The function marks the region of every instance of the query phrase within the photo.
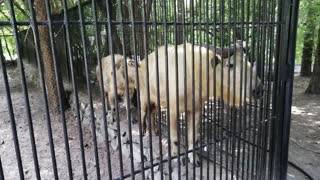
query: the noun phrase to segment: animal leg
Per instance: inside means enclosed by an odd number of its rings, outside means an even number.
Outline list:
[[[109,94],[108,96],[108,100],[110,105],[111,113],[112,123],[116,122],[115,121],[115,100],[116,96],[115,98],[114,94]]]
[[[157,111],[155,110],[153,110],[151,116],[152,120],[151,118],[152,123],[151,121],[152,125],[152,129],[157,137],[159,134],[159,129],[157,120],[157,116],[155,115],[157,115]],[[160,121],[161,121],[160,117],[159,120]]]
[[[200,118],[200,112],[198,111],[197,111],[193,113],[195,113],[195,121],[193,124],[193,117],[191,112],[189,113],[188,114],[187,121],[188,119],[188,151],[193,150],[194,146],[195,148],[197,144],[198,144],[200,136],[199,131],[201,119]],[[195,163],[194,165],[198,166],[200,165],[200,161],[199,158],[197,154],[192,154],[196,152],[191,152],[188,154],[188,158],[190,162],[191,163]],[[196,134],[194,136],[195,138],[193,142],[193,132]],[[193,125],[195,125],[195,129],[194,127]]]
[[[170,135],[172,155],[175,156],[177,155],[177,147],[179,143],[178,144],[177,125],[177,119],[176,112],[173,110],[171,110],[170,113]]]
[[[142,126],[143,136],[146,132],[147,126],[146,124],[147,112],[147,107],[146,109],[145,104],[142,103],[141,106],[141,112],[140,110],[141,114],[140,112],[141,118],[141,122]]]

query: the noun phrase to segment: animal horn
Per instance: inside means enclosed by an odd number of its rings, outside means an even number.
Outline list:
[[[209,46],[209,50],[210,50],[221,56],[222,58],[226,58],[233,55],[234,53],[234,49],[232,48],[223,48],[223,49],[219,47],[211,46]]]

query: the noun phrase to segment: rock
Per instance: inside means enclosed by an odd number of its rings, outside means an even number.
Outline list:
[[[111,140],[111,146],[114,150],[118,150],[119,146],[118,140],[119,139],[115,138]]]
[[[179,179],[179,177],[178,168],[173,168],[172,177],[172,179]]]
[[[126,157],[130,158],[130,147],[127,145],[123,145],[122,148],[122,154]]]
[[[133,154],[134,160],[140,163],[141,163],[141,155],[140,146],[137,144],[133,144]],[[145,157],[144,160],[146,160]]]
[[[117,136],[116,130],[108,128],[108,133],[110,141],[111,140],[116,138]]]
[[[98,131],[96,132],[97,142],[99,144],[104,144],[105,138],[104,137],[104,133],[102,131]]]
[[[154,179],[157,180],[161,180],[161,172],[159,171],[154,174]]]
[[[106,118],[108,125],[111,125],[116,127],[116,122],[113,122],[113,117],[112,119],[111,112],[109,111],[107,111]]]

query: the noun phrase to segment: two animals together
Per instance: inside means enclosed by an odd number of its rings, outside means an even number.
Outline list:
[[[182,112],[186,113],[188,127],[188,150],[193,149],[193,125],[195,125],[195,138],[194,142],[198,143],[200,136],[199,130],[201,119],[200,115],[202,110],[200,107],[204,108],[204,104],[208,97],[217,97],[233,105],[238,106],[241,104],[242,100],[251,97],[258,99],[263,95],[263,85],[255,70],[245,58],[245,54],[238,44],[233,48],[226,48],[223,50],[212,47],[201,47],[187,43],[176,46],[163,46],[151,53],[140,63],[136,66],[134,60],[128,59],[127,63],[129,100],[126,97],[125,58],[121,55],[114,55],[116,76],[117,94],[115,92],[113,76],[112,59],[112,55],[102,58],[102,69],[104,90],[106,95],[106,99],[110,106],[112,117],[115,115],[115,99],[119,96],[124,97],[125,105],[132,98],[137,87],[139,88],[140,95],[141,119],[143,128],[145,133],[146,127],[146,122],[148,111],[148,102],[150,102],[150,112],[153,129],[156,129],[154,121],[156,113],[157,106],[167,107],[167,86],[169,86],[168,90],[169,110],[170,126],[172,155],[177,155],[178,136],[177,131],[177,114]],[[191,152],[188,156],[190,162],[196,162],[196,166],[200,164],[198,157],[194,160]],[[100,68],[98,65],[96,71],[98,80],[100,83]],[[138,82],[136,79],[136,68],[138,71]],[[193,114],[194,112],[195,122],[192,124]],[[157,97],[159,91],[159,104]],[[175,106],[179,102],[179,107]],[[202,87],[198,86],[201,82]]]

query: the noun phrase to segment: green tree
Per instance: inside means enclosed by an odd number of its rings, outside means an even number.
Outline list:
[[[308,4],[308,11],[307,16],[306,27],[304,37],[303,50],[302,55],[302,59],[300,75],[308,77],[311,76],[311,70],[314,45],[315,27],[315,14],[316,10],[314,6],[314,1],[310,1]]]
[[[47,93],[51,111],[55,113],[59,112],[59,104],[58,91],[58,87],[56,82],[54,65],[53,60],[53,56],[51,51],[48,27],[43,25],[39,25],[41,26],[38,26],[39,37],[40,43],[41,57],[44,67],[44,75],[47,89]],[[42,21],[47,20],[47,16],[46,12],[45,1],[41,0],[35,0],[34,4],[35,2],[36,17],[38,21]],[[59,79],[60,86],[61,90],[61,94],[62,102],[67,103],[64,92],[63,86],[62,79]],[[64,106],[62,107],[66,107],[68,106]]]
[[[312,75],[308,88],[306,89],[306,93],[309,94],[320,94],[320,29],[319,27],[318,31],[317,48],[316,50],[315,61]]]

